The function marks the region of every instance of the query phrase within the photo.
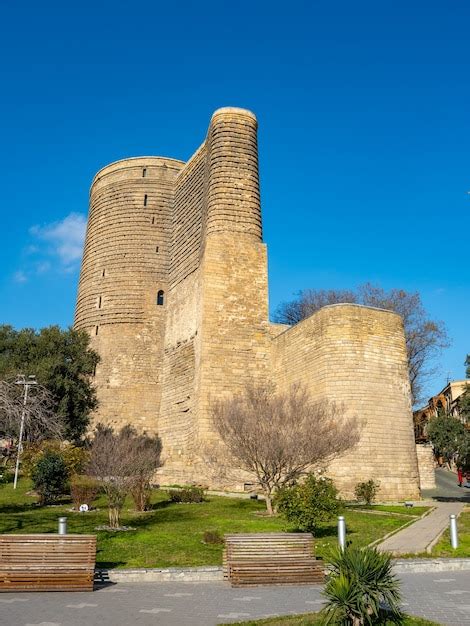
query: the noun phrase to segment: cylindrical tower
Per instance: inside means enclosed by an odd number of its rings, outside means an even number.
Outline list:
[[[206,235],[221,232],[236,232],[242,234],[249,234],[261,242],[262,232],[258,164],[257,131],[257,119],[253,113],[245,109],[226,107],[217,110],[212,116],[207,139],[208,154],[207,161],[207,200]]]
[[[94,419],[120,427],[129,422],[148,432],[156,430],[160,399],[161,370],[164,334],[172,205],[175,179],[185,163],[171,159],[156,157],[139,157],[122,160],[103,168],[94,178],[90,192],[90,210],[76,306],[75,327],[86,329],[92,338],[92,346],[100,354],[101,360],[97,367],[95,377],[100,405]]]

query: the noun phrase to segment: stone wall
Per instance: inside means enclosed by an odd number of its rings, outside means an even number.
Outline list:
[[[142,430],[160,433],[166,462],[160,479],[167,482],[198,480],[217,483],[206,470],[204,446],[217,439],[211,427],[211,408],[215,400],[241,392],[247,384],[274,381],[282,391],[295,382],[303,382],[314,395],[344,403],[345,410],[365,422],[358,448],[329,467],[345,495],[350,495],[356,482],[373,478],[381,481],[381,497],[390,499],[418,497],[418,481],[403,330],[400,318],[389,312],[352,305],[329,306],[292,328],[268,322],[267,248],[263,242],[258,172],[257,121],[252,112],[228,107],[214,112],[205,141],[187,163],[159,157],[142,157],[120,161],[100,170],[93,182],[90,195],[90,213],[76,309],[75,326],[87,329],[102,359],[94,376],[100,404],[94,420],[121,426],[129,421]],[[157,292],[164,292],[164,305],[157,304]]]
[[[274,371],[280,387],[284,389],[293,383],[300,382],[307,386],[314,397],[325,398],[342,404],[346,415],[355,416],[363,423],[360,440],[356,448],[331,464],[329,470],[345,496],[353,496],[355,483],[372,478],[380,482],[379,498],[386,499],[419,498],[417,465],[414,442],[406,352],[402,322],[399,316],[390,312],[357,305],[344,304],[327,306],[274,339]]]
[[[433,450],[431,444],[417,444],[416,447],[419,475],[420,489],[436,489],[435,463]]]

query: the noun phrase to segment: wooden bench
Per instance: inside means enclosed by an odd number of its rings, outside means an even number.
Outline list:
[[[34,535],[0,535],[0,591],[92,591],[96,556],[96,535],[74,535],[36,534]]]
[[[261,533],[259,534],[238,534],[225,536],[224,561],[224,577],[235,587],[249,585],[284,584],[312,584],[324,582],[324,566],[323,561],[315,558],[313,536],[309,533]]]

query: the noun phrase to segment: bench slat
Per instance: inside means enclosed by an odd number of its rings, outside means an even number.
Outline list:
[[[313,536],[309,533],[262,533],[253,534],[226,535],[223,560],[224,577],[229,579],[233,586],[272,584],[310,584],[323,582],[324,576],[324,566],[322,561],[315,559]]]
[[[62,590],[73,591],[89,591],[93,589],[93,582],[96,557],[96,535],[63,535],[39,534],[37,535],[0,535],[0,591],[58,591]]]

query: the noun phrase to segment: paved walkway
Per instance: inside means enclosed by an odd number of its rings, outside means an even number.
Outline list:
[[[221,583],[131,583],[111,585],[94,592],[58,593],[0,593],[0,625],[5,626],[127,626],[135,624],[141,626],[210,626],[277,615],[311,612],[319,611],[324,603],[320,586],[282,586],[235,589]],[[470,571],[410,574],[401,574],[403,602],[403,607],[406,612],[433,620],[447,626],[470,626]]]
[[[461,502],[434,502],[436,508],[428,515],[393,535],[377,546],[380,550],[392,552],[395,555],[423,553],[440,535],[449,525],[449,515],[454,514],[459,515],[465,505]]]

